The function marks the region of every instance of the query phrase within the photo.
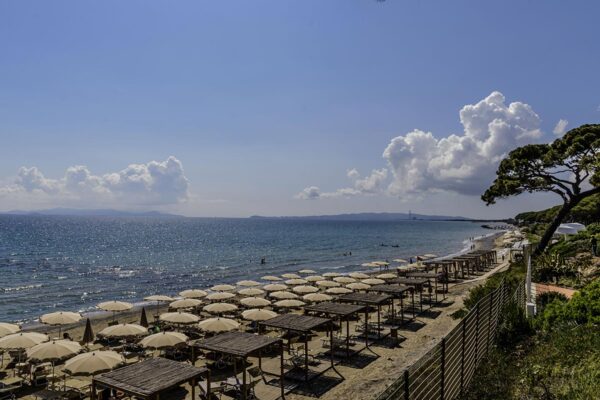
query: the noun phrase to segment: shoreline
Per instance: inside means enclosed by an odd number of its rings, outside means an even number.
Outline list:
[[[82,335],[88,317],[95,332],[102,327],[106,327],[113,318],[113,313],[100,310],[91,310],[87,312],[81,312],[82,318],[79,322],[75,324],[62,326],[60,332],[67,332],[73,336]],[[471,240],[468,238],[463,241],[464,247],[460,250],[456,252],[438,257],[439,259],[443,259],[463,254],[472,250],[470,246],[474,245],[474,250],[486,250],[496,248],[495,240],[506,232],[502,229],[497,231],[475,237]],[[119,322],[126,322],[130,323],[139,320],[143,308],[146,308],[148,320],[150,323],[156,310],[156,302],[140,301],[132,303],[133,309],[126,311],[117,313],[115,317]],[[48,334],[60,331],[58,327],[43,324],[37,320],[24,322],[21,326],[23,331],[34,331]],[[382,271],[366,270],[361,271],[369,275],[380,274]],[[168,309],[168,305],[164,303],[160,305],[160,311]],[[174,299],[181,298],[177,294]],[[350,272],[341,274],[346,275]]]

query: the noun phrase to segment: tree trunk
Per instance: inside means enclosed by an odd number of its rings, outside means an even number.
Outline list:
[[[581,199],[575,198],[563,204],[563,205],[549,226],[544,233],[533,254],[533,256],[538,256],[543,253],[543,252],[550,242],[556,230],[562,222],[572,209],[574,207],[579,203]]]

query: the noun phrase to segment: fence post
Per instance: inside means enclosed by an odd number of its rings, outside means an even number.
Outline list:
[[[480,307],[480,303],[477,303],[476,308],[476,317],[475,344],[475,364],[476,366],[479,358],[479,321],[480,311],[479,313]]]
[[[409,400],[410,399],[409,392],[409,373],[408,369],[405,369],[404,372],[404,398],[405,400]]]
[[[489,354],[489,352],[491,345],[491,333],[492,319],[492,315],[494,299],[494,291],[492,291],[490,295],[489,307],[488,324],[488,332],[487,345],[486,354]]]
[[[460,392],[463,393],[464,385],[464,373],[465,351],[465,346],[466,324],[464,318],[461,323],[462,323],[462,333],[461,354],[461,358],[460,379]]]
[[[441,400],[444,400],[445,394],[445,354],[446,342],[446,338],[444,337],[441,342],[441,389],[440,387],[441,393]]]

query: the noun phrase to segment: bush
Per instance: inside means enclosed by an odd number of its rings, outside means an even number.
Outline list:
[[[542,313],[547,305],[556,299],[562,302],[567,302],[568,300],[564,294],[558,292],[551,291],[542,293],[536,297],[536,304],[538,313]]]
[[[498,345],[503,348],[512,348],[517,343],[532,335],[534,332],[531,322],[527,317],[523,308],[519,306],[516,302],[512,301],[506,305],[502,311],[502,316],[497,329],[497,337]]]

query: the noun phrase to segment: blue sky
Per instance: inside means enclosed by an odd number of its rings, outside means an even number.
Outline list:
[[[525,127],[537,132],[530,141],[548,141],[556,137],[552,131],[560,118],[568,121],[567,128],[598,121],[600,114],[600,43],[596,20],[600,7],[595,2],[527,1],[481,2],[467,1],[300,1],[5,1],[0,3],[0,164],[0,210],[59,206],[161,209],[199,216],[293,215],[367,211],[403,211],[505,217],[521,210],[544,207],[556,199],[525,196],[488,208],[464,186],[485,188],[490,174],[467,173],[458,189],[450,176],[417,184],[401,176],[409,161],[381,157],[393,140],[417,129],[439,139],[452,135],[465,135],[458,112],[466,105],[478,105],[495,91],[502,92],[507,110],[513,102],[528,105],[539,118]],[[64,172],[72,166],[88,177],[70,187]],[[385,179],[373,182],[373,170],[387,170]],[[318,196],[302,196],[303,189],[318,187]],[[480,170],[484,158],[467,165]],[[508,116],[514,126],[517,116]]]

